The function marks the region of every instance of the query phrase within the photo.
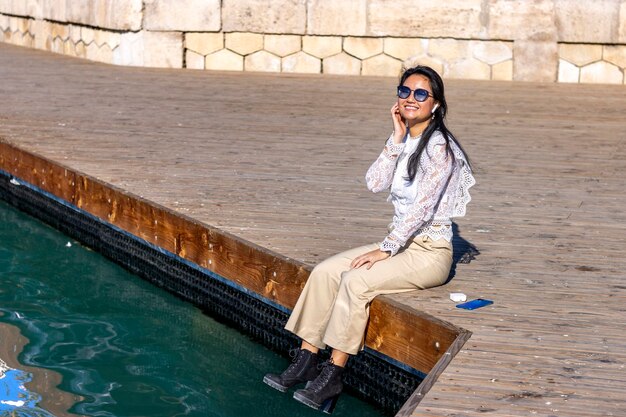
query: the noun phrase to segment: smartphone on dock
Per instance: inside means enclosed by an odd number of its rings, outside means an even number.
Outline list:
[[[472,310],[493,304],[493,301],[485,299],[479,298],[456,305],[457,308]]]

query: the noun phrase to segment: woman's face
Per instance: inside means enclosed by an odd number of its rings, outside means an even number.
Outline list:
[[[432,91],[429,80],[426,76],[419,74],[413,74],[406,79],[403,85],[411,89],[411,94],[405,99],[398,97],[398,106],[402,117],[408,122],[410,126],[428,121],[429,121],[432,115],[432,111],[436,102],[432,96]],[[429,92],[429,96],[425,101],[421,102],[415,100],[414,93],[416,89],[423,89]]]

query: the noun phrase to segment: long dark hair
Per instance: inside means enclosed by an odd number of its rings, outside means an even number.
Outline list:
[[[403,85],[407,78],[412,75],[417,74],[425,76],[429,81],[432,91],[433,98],[439,105],[434,113],[430,123],[422,133],[420,142],[415,150],[409,158],[407,169],[408,173],[408,181],[412,182],[415,178],[419,165],[420,158],[428,143],[432,135],[437,131],[441,132],[446,142],[446,150],[448,154],[454,161],[455,157],[450,145],[450,141],[453,141],[459,148],[468,162],[471,169],[468,156],[458,141],[452,133],[446,126],[444,120],[447,113],[447,104],[444,93],[444,84],[442,79],[436,71],[427,66],[417,66],[406,69],[401,76],[399,85]]]

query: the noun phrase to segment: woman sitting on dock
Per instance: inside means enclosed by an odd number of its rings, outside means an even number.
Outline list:
[[[294,394],[295,399],[309,406],[330,413],[343,387],[341,377],[349,356],[357,354],[362,347],[369,314],[369,304],[378,294],[390,294],[429,288],[444,284],[447,280],[452,263],[452,234],[451,218],[463,216],[470,197],[467,190],[475,183],[467,156],[457,140],[444,124],[447,109],[442,78],[432,69],[423,65],[404,70],[397,91],[398,99],[390,110],[394,129],[381,154],[366,173],[367,186],[373,193],[389,189],[395,212],[389,233],[382,242],[355,248],[328,258],[314,268],[285,327],[303,340],[292,363],[282,374],[267,374],[263,381],[283,393],[296,384],[308,382],[305,388],[297,390]],[[331,358],[322,364],[318,357],[318,351],[332,346]]]

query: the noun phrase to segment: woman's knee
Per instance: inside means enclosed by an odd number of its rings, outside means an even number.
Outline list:
[[[349,297],[355,301],[358,300],[367,300],[367,295],[370,289],[366,282],[364,277],[359,270],[350,270],[342,273],[340,287]]]
[[[331,279],[338,282],[340,278],[343,271],[342,265],[340,265],[336,262],[332,262],[332,258],[323,261],[316,265],[312,271],[310,275],[316,279]]]

